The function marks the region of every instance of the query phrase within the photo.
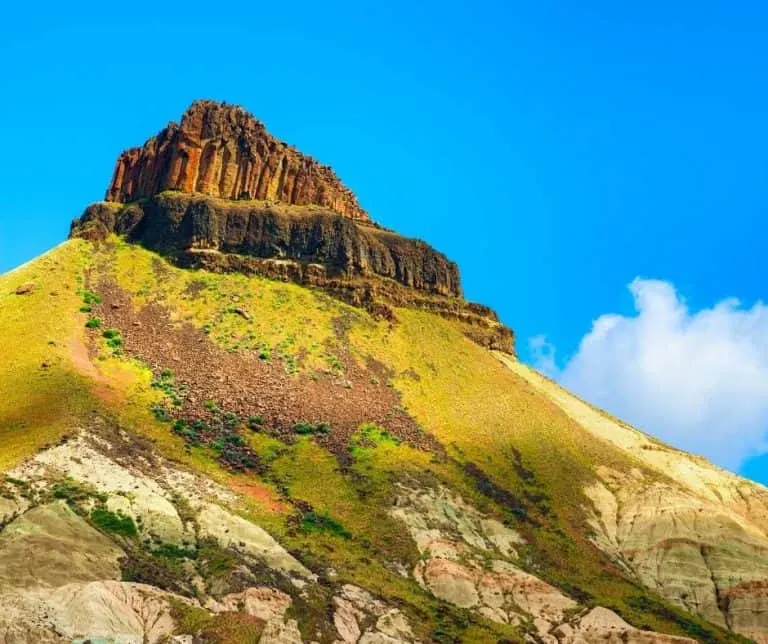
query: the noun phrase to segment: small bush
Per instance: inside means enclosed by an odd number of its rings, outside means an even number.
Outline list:
[[[82,298],[85,305],[97,305],[102,302],[102,298],[94,293],[90,291],[82,288],[79,292]]]
[[[103,531],[126,537],[136,537],[138,533],[136,526],[132,518],[119,513],[115,513],[103,508],[94,508],[91,513],[90,517],[92,522]]]
[[[102,335],[107,341],[107,345],[111,348],[116,349],[122,346],[123,342],[119,329],[111,328],[105,330]]]
[[[170,422],[172,419],[169,413],[165,407],[159,404],[153,404],[150,409],[157,420],[165,422]]]
[[[253,415],[248,417],[247,425],[249,429],[257,431],[262,428],[263,422],[263,417],[259,415]]]
[[[301,435],[328,434],[331,430],[331,426],[329,422],[311,423],[302,421],[295,424],[293,428],[294,432]]]
[[[236,558],[227,551],[223,549],[215,539],[211,538],[207,538],[199,541],[197,555],[197,559],[200,564],[200,569],[204,577],[208,579],[222,577],[229,573],[235,566],[237,562]]]
[[[155,557],[161,557],[167,559],[174,559],[178,560],[185,559],[195,559],[197,556],[197,551],[193,548],[184,548],[168,543],[163,543],[152,551],[152,553]]]
[[[106,495],[100,494],[92,487],[86,484],[80,483],[68,477],[57,483],[53,489],[52,496],[57,499],[62,499],[66,501],[68,505],[73,507],[80,503],[93,498],[106,502]]]
[[[101,327],[103,323],[100,317],[92,317],[87,320],[85,326],[90,329],[97,329]]]
[[[351,538],[351,534],[347,531],[341,523],[327,515],[313,511],[305,513],[302,519],[299,526],[302,531],[308,534],[322,533],[326,533],[346,539]]]

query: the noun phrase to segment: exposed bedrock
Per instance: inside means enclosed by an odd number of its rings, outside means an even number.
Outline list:
[[[242,108],[213,101],[195,101],[184,114],[180,124],[172,123],[143,145],[123,152],[118,159],[106,197],[107,201],[128,202],[153,195],[166,190],[177,190],[189,193],[195,192],[227,199],[265,199],[298,205],[315,204],[328,208],[352,219],[368,220],[368,215],[360,206],[353,192],[343,185],[332,169],[270,135],[263,124]]]
[[[391,318],[394,314],[390,306],[404,306],[428,310],[470,325],[466,335],[481,345],[511,353],[513,349],[513,333],[501,324],[492,309],[463,301],[458,268],[454,263],[422,241],[406,238],[368,222],[355,221],[330,210],[314,206],[301,207],[271,204],[261,201],[229,201],[199,195],[166,192],[131,204],[94,203],[73,225],[71,235],[99,241],[112,232],[171,257],[180,265],[216,271],[236,271],[323,288],[351,304],[364,307],[380,317]]]
[[[306,264],[316,263],[325,266],[329,277],[379,276],[392,279],[410,288],[436,295],[461,297],[458,268],[455,264],[423,242],[407,238],[371,225],[361,224],[324,209],[288,209],[267,205],[262,202],[240,203],[206,198],[198,195],[161,194],[143,203],[132,204],[119,209],[100,204],[89,207],[74,229],[81,230],[92,224],[100,225],[102,232],[117,232],[158,251],[212,250],[262,258],[297,260]]]

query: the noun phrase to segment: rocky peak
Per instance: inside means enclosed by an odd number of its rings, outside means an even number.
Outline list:
[[[275,201],[295,205],[319,205],[356,220],[370,220],[350,189],[344,186],[330,167],[322,164],[269,134],[263,124],[241,107],[208,100],[195,101],[183,115],[179,124],[173,122],[141,146],[124,151],[118,159],[106,197],[106,201],[131,202],[168,190],[202,194],[231,200],[254,199]]]
[[[426,309],[465,324],[468,337],[485,347],[513,353],[513,332],[502,324],[492,309],[463,300],[458,265],[420,240],[405,238],[371,221],[351,191],[343,185],[330,167],[323,165],[270,135],[263,124],[241,107],[206,100],[194,102],[177,123],[171,123],[142,146],[121,153],[104,203],[93,204],[72,224],[71,235],[99,242],[114,233],[165,255],[181,266],[246,273],[322,288],[353,305],[365,307],[378,317],[395,320],[394,306]]]

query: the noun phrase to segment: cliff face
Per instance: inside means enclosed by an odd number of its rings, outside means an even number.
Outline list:
[[[102,237],[111,232],[125,235],[149,248],[163,252],[210,251],[268,259],[287,260],[324,266],[327,276],[345,278],[376,276],[391,279],[409,288],[433,295],[461,298],[458,268],[455,264],[423,242],[406,238],[372,225],[362,224],[328,210],[317,208],[301,209],[268,205],[262,202],[233,202],[198,196],[165,193],[138,204],[131,204],[121,208],[100,204],[89,207],[73,229],[78,236]]]
[[[107,201],[128,202],[154,195],[165,190],[176,190],[189,193],[194,192],[227,199],[263,199],[298,205],[315,204],[328,208],[346,217],[359,220],[369,219],[352,192],[344,186],[329,166],[323,165],[270,135],[262,123],[240,107],[209,101],[197,101],[184,113],[180,124],[172,123],[140,147],[129,149],[119,156],[106,197]]]

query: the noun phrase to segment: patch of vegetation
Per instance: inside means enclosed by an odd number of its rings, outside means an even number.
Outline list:
[[[173,372],[169,369],[163,369],[157,378],[152,381],[152,388],[162,391],[165,395],[175,407],[182,407],[183,401],[187,394],[187,390],[186,386],[177,384],[175,381]]]
[[[150,409],[154,417],[158,420],[162,422],[171,422],[173,418],[169,411],[168,411],[164,405],[160,404],[152,404]]]
[[[98,507],[92,510],[90,514],[91,521],[100,529],[105,532],[128,538],[134,538],[138,536],[138,531],[132,518],[121,513],[116,513],[104,508]]]
[[[124,342],[119,330],[115,328],[109,328],[102,333],[102,337],[106,340],[107,345],[115,354],[119,353]]]
[[[181,547],[174,544],[164,542],[152,550],[154,556],[169,559],[181,560],[184,559],[196,559],[198,554],[196,549],[193,548]]]
[[[327,354],[326,359],[327,363],[331,370],[339,372],[343,371],[344,367],[343,363],[337,356],[332,354]]]
[[[207,611],[200,607],[188,604],[176,598],[171,597],[169,601],[171,607],[170,614],[177,626],[175,633],[180,635],[185,634],[196,635],[215,618]]]
[[[128,551],[125,556],[120,558],[121,576],[123,581],[148,584],[166,590],[188,596],[194,594],[190,582],[190,573],[182,566],[183,560],[157,556],[148,548],[136,547]]]
[[[78,289],[77,294],[82,297],[83,302],[85,306],[97,305],[103,302],[101,297],[89,290],[85,289]]]
[[[328,434],[331,430],[331,424],[327,422],[321,422],[315,423],[300,421],[293,425],[293,430],[296,434],[303,435]]]
[[[321,533],[325,533],[346,539],[350,539],[352,535],[344,527],[341,523],[326,514],[311,511],[304,514],[300,522],[299,526],[302,531],[308,534]]]
[[[94,499],[103,503],[107,501],[107,495],[98,492],[89,484],[78,482],[68,476],[55,485],[52,491],[53,498],[65,500],[68,505],[73,508],[77,508],[82,503]]]
[[[86,322],[85,326],[90,329],[97,329],[102,327],[104,321],[99,317],[90,317]]]
[[[206,579],[214,579],[222,577],[231,572],[237,564],[237,559],[232,553],[225,549],[213,538],[207,538],[199,540],[197,554],[198,566],[201,573]]]
[[[248,428],[255,431],[259,431],[262,427],[264,421],[262,416],[258,415],[251,415],[248,419],[247,424]]]
[[[258,642],[264,630],[265,622],[257,617],[241,612],[227,612],[215,616],[200,630],[200,641],[212,644],[250,644]]]
[[[351,438],[348,450],[353,457],[360,458],[363,454],[363,450],[375,448],[382,445],[400,446],[403,442],[398,438],[390,434],[387,430],[374,423],[363,423],[358,430]]]
[[[82,327],[83,321],[77,310],[83,303],[74,286],[92,260],[91,244],[82,240],[70,240],[27,264],[0,277],[0,402],[0,471],[8,470],[39,450],[43,445],[54,443],[80,421],[95,404],[89,384],[72,365],[71,354],[73,332]],[[14,294],[18,284],[33,282],[40,285],[40,297],[20,298]],[[40,370],[41,363],[48,363],[51,368]]]
[[[474,463],[468,462],[463,465],[464,472],[471,477],[479,491],[484,495],[493,500],[506,510],[510,511],[513,515],[519,519],[535,523],[535,520],[530,515],[526,504],[518,497],[504,488],[499,486],[489,478],[487,474]]]
[[[190,563],[207,582],[226,576],[238,565],[238,559],[234,554],[226,550],[213,538],[199,539],[195,547],[189,546],[180,546],[169,543],[152,544],[148,542],[132,546],[121,561],[122,577],[124,581],[131,581],[155,585],[161,588],[187,595],[194,595],[196,591],[192,583],[192,575],[189,568]]]

